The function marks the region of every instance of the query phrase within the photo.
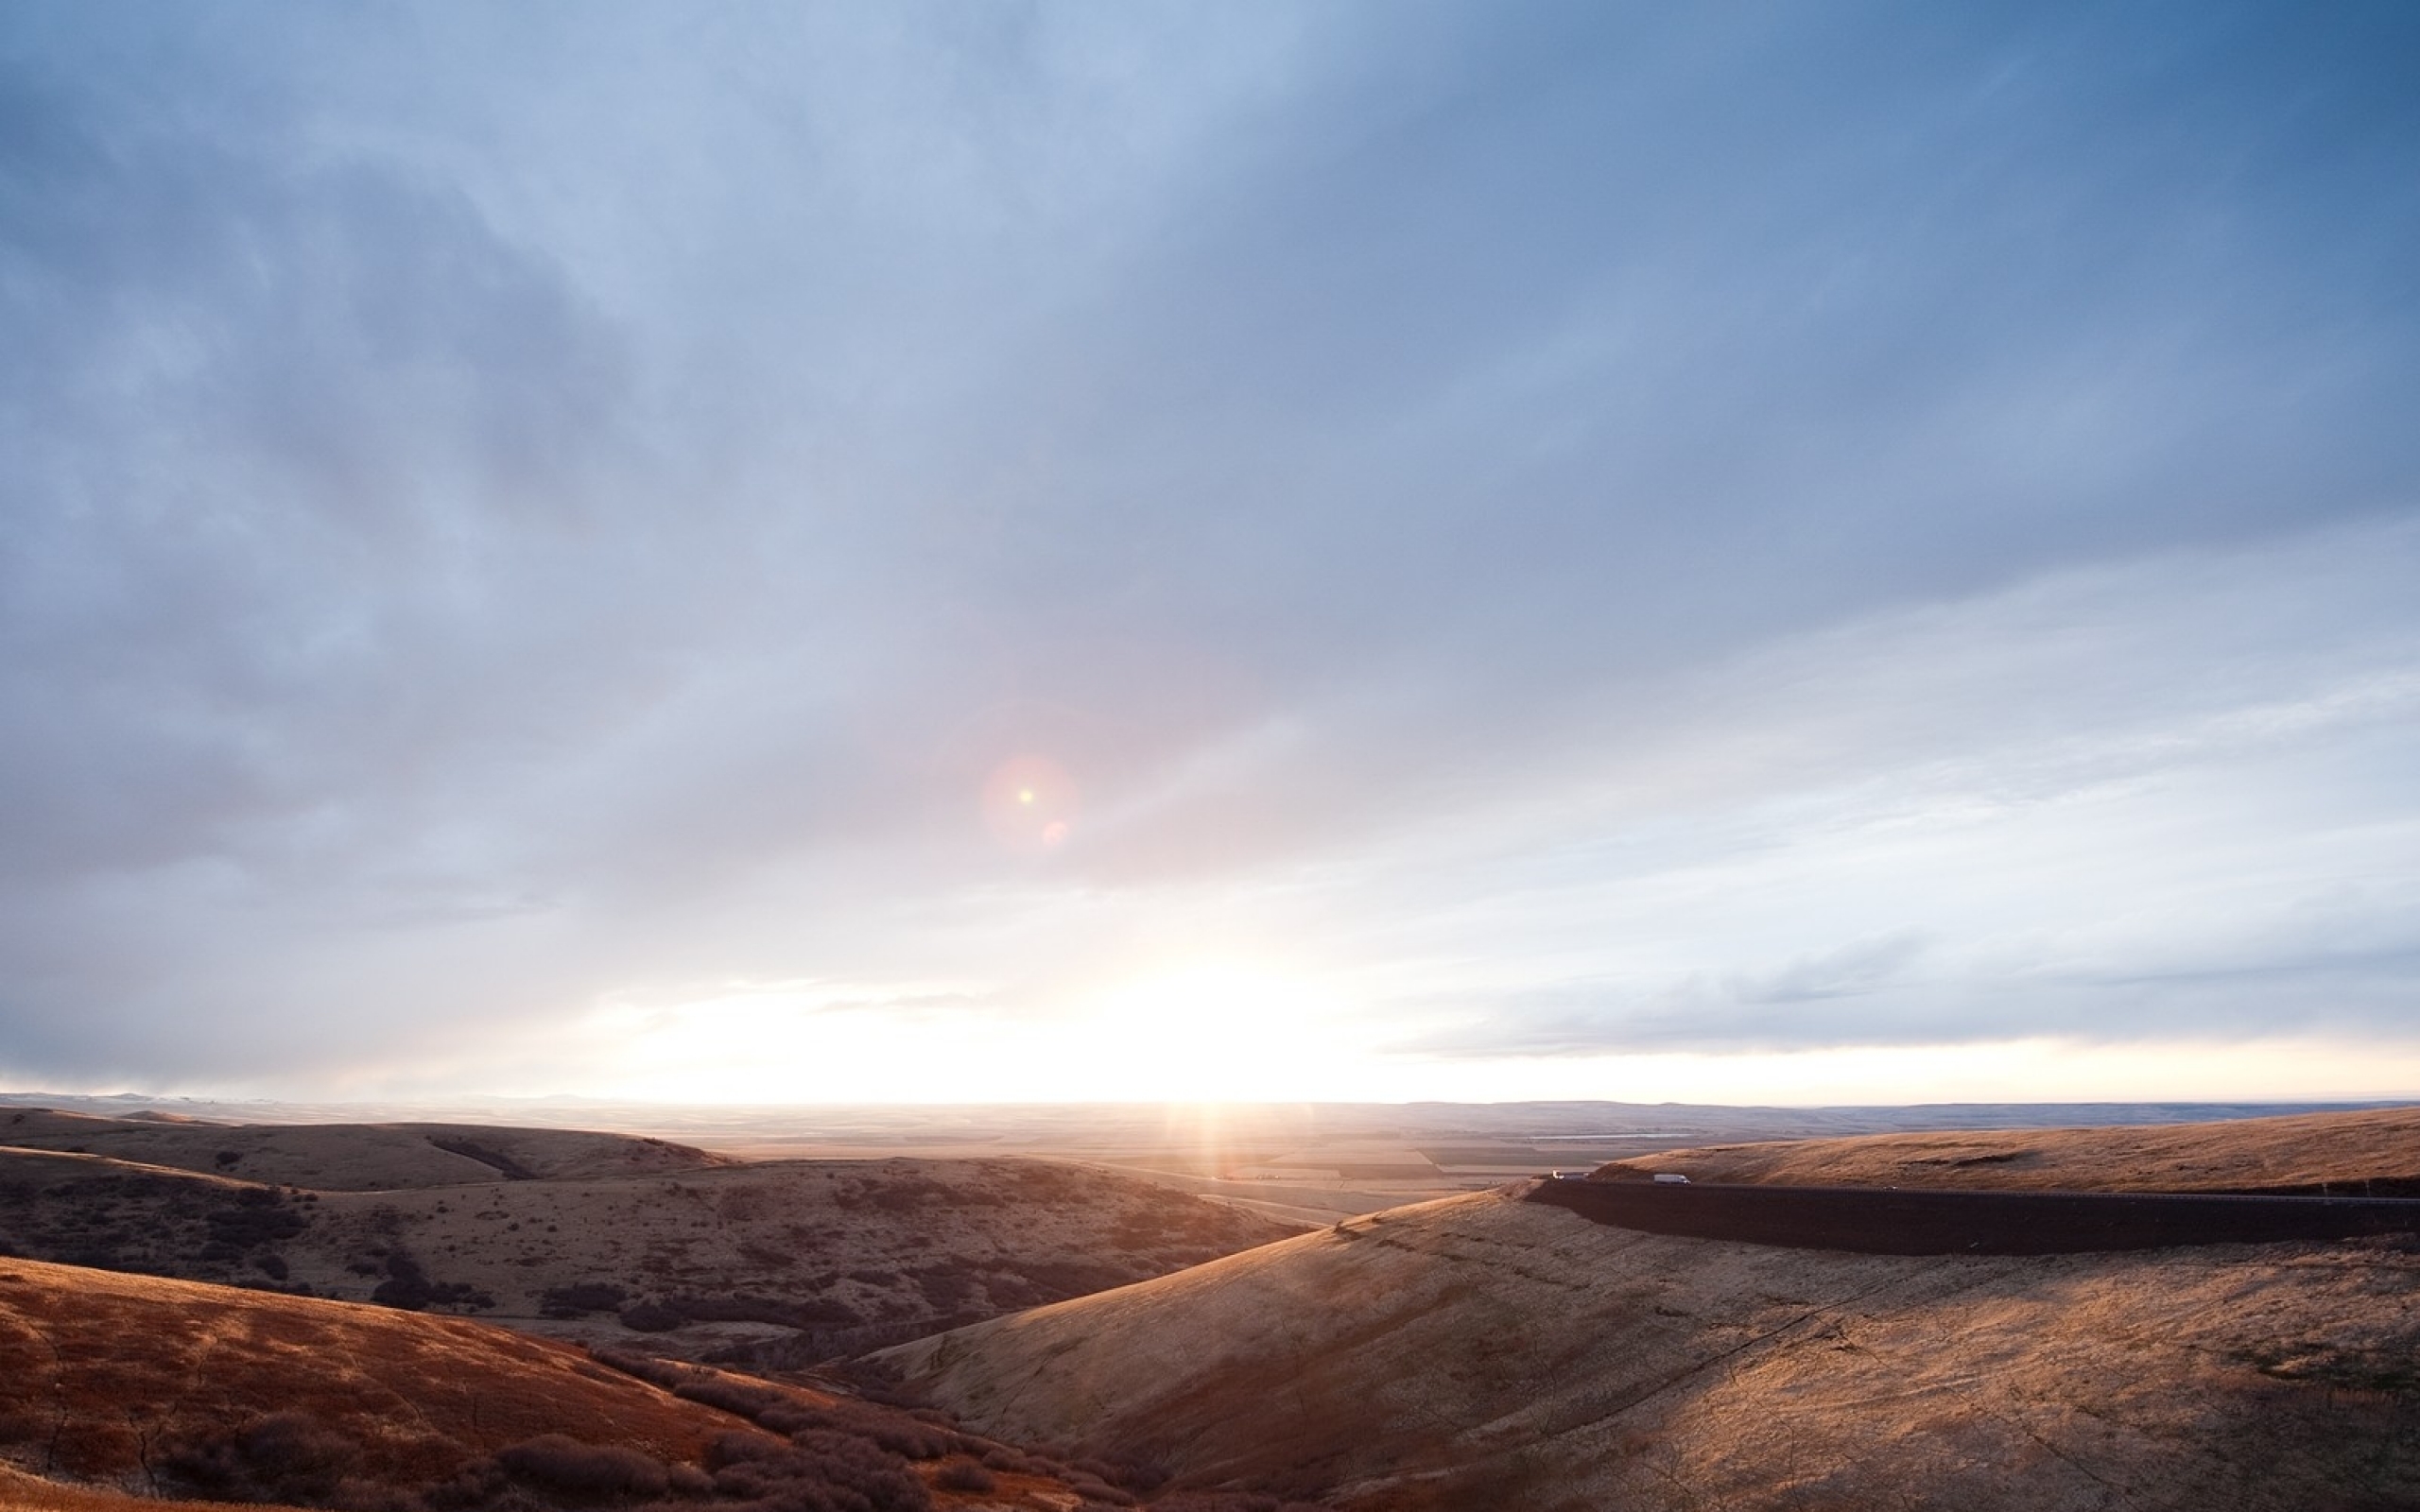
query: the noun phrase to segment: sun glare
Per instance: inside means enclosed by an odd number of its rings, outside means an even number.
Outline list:
[[[1016,757],[997,767],[985,782],[979,799],[983,824],[995,841],[1012,851],[1036,852],[1056,849],[1069,837],[1081,807],[1076,782],[1063,765],[1046,757],[1028,754]]]
[[[1331,997],[1301,979],[1261,969],[1222,963],[1191,966],[1132,980],[1102,992],[1079,1018],[1065,1053],[1072,1066],[1098,1085],[1124,1083],[1164,1098],[1185,1101],[1285,1099],[1308,1095],[1325,1084],[1335,1054],[1342,1049],[1334,1021],[1340,1005]]]

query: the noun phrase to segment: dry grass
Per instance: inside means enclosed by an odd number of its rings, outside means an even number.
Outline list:
[[[1651,1172],[1678,1172],[1697,1180],[1771,1184],[1943,1186],[2010,1190],[2229,1191],[2330,1186],[2357,1190],[2368,1182],[2405,1183],[2420,1190],[2420,1107],[2182,1125],[1887,1135],[1708,1146],[1634,1158],[1599,1168],[1599,1179],[1642,1178]]]
[[[0,1261],[0,1448],[34,1472],[152,1489],[161,1448],[182,1437],[223,1432],[280,1412],[305,1412],[362,1445],[364,1473],[374,1479],[433,1473],[572,1423],[591,1441],[627,1444],[669,1461],[696,1461],[707,1438],[730,1425],[721,1416],[593,1363],[581,1349],[469,1322],[21,1261]]]
[[[137,1497],[124,1491],[45,1481],[5,1465],[0,1465],[0,1512],[160,1512],[161,1503],[155,1499]],[[260,1503],[235,1503],[187,1501],[176,1503],[180,1512],[301,1512],[293,1508]]]
[[[1981,1509],[2353,1508],[2420,1504],[2420,1254],[2408,1241],[2246,1246],[2030,1258],[1862,1256],[1654,1236],[1604,1228],[1505,1192],[1398,1210],[1144,1284],[913,1343],[883,1356],[982,1431],[1154,1458],[1196,1484],[1242,1478],[1292,1491],[1332,1487],[1358,1509],[1962,1506]],[[2348,1141],[2340,1125],[2316,1128],[2319,1149],[2297,1155],[2280,1129],[2256,1129],[2232,1155],[2294,1172],[2395,1164],[2404,1124],[2351,1114],[2370,1125]]]
[[[348,1447],[344,1481],[327,1493],[342,1504],[378,1503],[382,1490],[406,1494],[458,1471],[526,1473],[529,1464],[635,1466],[664,1489],[665,1467],[686,1468],[690,1489],[674,1481],[671,1504],[711,1506],[700,1469],[730,1465],[735,1429],[758,1459],[792,1452],[780,1435],[800,1428],[801,1475],[850,1461],[877,1479],[904,1480],[914,1506],[1043,1509],[1076,1505],[1067,1469],[884,1408],[805,1388],[656,1363],[612,1369],[579,1349],[473,1322],[17,1261],[0,1261],[0,1512],[128,1512],[193,1487],[175,1475],[179,1446],[233,1442],[265,1419],[297,1420]],[[933,1483],[950,1454],[1006,1454],[1017,1464],[981,1499]],[[307,1505],[323,1499],[285,1492]]]
[[[243,1210],[247,1184],[220,1176],[127,1164],[101,1156],[0,1149],[0,1248],[47,1259],[216,1281],[307,1287],[311,1295],[358,1301],[413,1292],[396,1274],[406,1262],[440,1306],[589,1343],[633,1342],[618,1310],[644,1303],[636,1320],[675,1327],[648,1336],[650,1347],[692,1358],[718,1357],[786,1367],[854,1353],[962,1322],[1146,1279],[1300,1231],[1110,1171],[1029,1160],[768,1162],[614,1177],[491,1181],[468,1186],[281,1195],[273,1208]]]
[[[731,1158],[659,1140],[588,1131],[432,1124],[224,1125],[147,1118],[122,1120],[34,1108],[0,1110],[0,1145],[84,1152],[130,1161],[321,1190],[378,1191],[458,1185],[522,1174],[536,1177],[575,1179],[707,1169],[737,1163]]]

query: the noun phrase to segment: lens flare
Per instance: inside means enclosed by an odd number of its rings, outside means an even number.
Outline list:
[[[1014,851],[1035,853],[1055,850],[1068,842],[1080,811],[1077,784],[1063,766],[1048,758],[1030,754],[1014,757],[995,769],[982,786],[981,808],[984,826],[997,842]]]

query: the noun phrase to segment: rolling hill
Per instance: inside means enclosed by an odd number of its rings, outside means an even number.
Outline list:
[[[1644,1180],[1654,1171],[1683,1174],[1697,1181],[1796,1185],[1946,1186],[2006,1190],[2080,1190],[2420,1195],[2420,1108],[2404,1108],[2151,1126],[1910,1133],[1681,1148],[1611,1162],[1595,1171],[1593,1178]]]
[[[1537,1202],[1520,1182],[1500,1191],[1394,1210],[1154,1280],[908,1343],[876,1360],[981,1432],[1138,1457],[1183,1483],[1322,1494],[1356,1509],[1682,1507],[2384,1508],[2420,1503],[2420,1245],[2410,1237],[2025,1257],[1868,1255],[1651,1235],[1603,1226]],[[2202,1155],[2216,1169],[2392,1169],[2411,1153],[2401,1123],[2331,1126],[2324,1118],[2297,1132],[2253,1129],[2231,1154],[2221,1131],[2204,1131]],[[2064,1140],[2067,1168],[2136,1173],[2175,1156],[2133,1127]],[[1828,1181],[1840,1174],[1810,1160],[1789,1168]]]
[[[216,1505],[334,1508],[348,1512],[552,1512],[642,1503],[657,1512],[1059,1512],[1132,1504],[1135,1496],[1098,1478],[1109,1466],[1066,1465],[911,1414],[823,1391],[610,1351],[591,1351],[468,1320],[13,1260],[0,1262],[0,1506],[14,1512],[134,1512],[165,1497]],[[1250,1504],[1177,1498],[1169,1512],[1256,1512]]]
[[[1093,1167],[1030,1160],[734,1162],[654,1142],[540,1130],[316,1126],[302,1143],[259,1144],[260,1160],[221,1162],[210,1151],[248,1131],[224,1126],[160,1125],[182,1147],[148,1138],[150,1125],[94,1131],[70,1115],[27,1128],[0,1114],[0,1134],[86,1144],[93,1153],[0,1146],[0,1249],[32,1258],[424,1310],[468,1313],[558,1336],[760,1366],[793,1367],[877,1347],[966,1321],[1142,1280],[1300,1231],[1234,1209]],[[472,1184],[368,1185],[408,1169],[424,1181],[456,1160],[490,1177]],[[250,1179],[254,1165],[291,1170],[307,1163],[321,1171],[325,1191]],[[469,1145],[528,1173],[510,1179],[431,1139]],[[133,1155],[178,1156],[186,1163],[136,1163]]]
[[[157,1115],[115,1118],[42,1108],[0,1110],[0,1145],[97,1155],[134,1163],[239,1177],[251,1181],[327,1191],[387,1190],[451,1186],[499,1179],[580,1179],[721,1168],[743,1163],[735,1159],[659,1139],[578,1130],[442,1124],[236,1125]]]

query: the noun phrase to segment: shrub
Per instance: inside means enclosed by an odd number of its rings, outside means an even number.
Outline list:
[[[742,1432],[724,1432],[708,1442],[704,1457],[707,1470],[717,1471],[733,1465],[782,1457],[789,1452],[789,1447],[784,1440],[761,1434]]]
[[[399,1249],[388,1253],[385,1265],[389,1278],[372,1290],[371,1301],[406,1311],[421,1311],[432,1303],[478,1307],[493,1307],[493,1297],[464,1283],[432,1281],[408,1253]]]
[[[623,1326],[635,1332],[659,1332],[677,1328],[686,1321],[682,1314],[657,1300],[646,1299],[622,1309],[617,1317]]]
[[[666,1390],[672,1389],[695,1376],[694,1368],[654,1356],[602,1346],[590,1348],[589,1353],[597,1363]]]
[[[712,1297],[683,1294],[666,1297],[666,1304],[686,1319],[696,1321],[755,1322],[802,1330],[826,1324],[849,1325],[860,1321],[856,1313],[840,1303],[821,1300],[790,1301],[745,1294]]]
[[[1132,1491],[1148,1492],[1166,1483],[1169,1475],[1164,1470],[1126,1462],[1109,1462],[1095,1458],[1072,1460],[1070,1469],[1102,1482]]]
[[[584,1503],[660,1495],[669,1487],[667,1467],[644,1452],[625,1446],[586,1444],[559,1434],[547,1434],[498,1452],[495,1462],[514,1478],[541,1487],[566,1500]]]
[[[770,1507],[805,1512],[930,1512],[931,1497],[922,1482],[895,1458],[863,1438],[823,1430],[809,1430],[790,1444],[768,1452],[754,1435],[726,1435],[738,1443],[717,1440],[718,1457],[740,1453],[716,1470],[713,1478],[716,1490],[726,1497],[761,1502]]]
[[[707,1377],[684,1382],[673,1388],[676,1396],[754,1419],[770,1409],[787,1406],[790,1398],[772,1387],[722,1377]]]
[[[349,1437],[309,1414],[290,1410],[259,1418],[231,1432],[188,1438],[166,1447],[160,1469],[172,1481],[219,1499],[296,1503],[328,1499],[360,1457],[359,1448]]]
[[[996,1477],[985,1465],[973,1459],[958,1458],[944,1463],[934,1476],[934,1484],[944,1489],[977,1492],[991,1492],[996,1488]]]
[[[542,1306],[547,1309],[559,1309],[572,1316],[588,1313],[616,1310],[629,1300],[629,1294],[618,1286],[597,1281],[586,1281],[550,1289],[542,1295]]]
[[[954,1431],[892,1413],[872,1409],[843,1400],[827,1407],[789,1403],[764,1413],[757,1420],[764,1426],[800,1437],[816,1433],[837,1433],[867,1440],[892,1454],[913,1460],[940,1459],[970,1442]]]
[[[279,1194],[272,1189],[259,1188],[239,1192],[234,1207],[210,1211],[203,1215],[212,1241],[242,1247],[290,1239],[307,1228],[306,1216],[284,1207]]]

